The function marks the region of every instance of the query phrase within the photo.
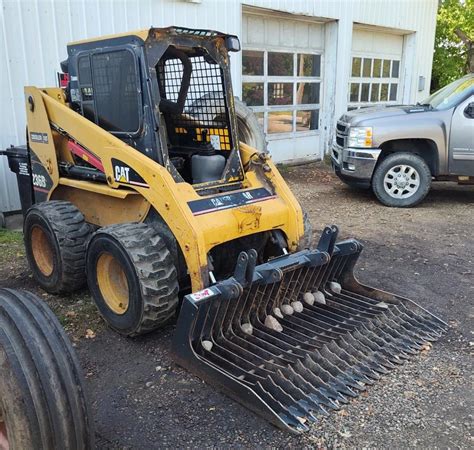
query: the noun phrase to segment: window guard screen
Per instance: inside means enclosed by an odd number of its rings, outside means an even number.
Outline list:
[[[179,145],[183,140],[188,141],[201,142],[206,141],[211,143],[216,150],[231,150],[232,146],[230,130],[230,124],[222,68],[208,57],[200,56],[191,56],[189,60],[191,67],[190,79],[186,79],[186,71],[182,60],[177,57],[161,59],[157,66],[161,98],[172,103],[173,107],[161,107],[167,125],[169,137],[172,145]],[[186,95],[181,109],[180,104],[180,92],[184,84]]]

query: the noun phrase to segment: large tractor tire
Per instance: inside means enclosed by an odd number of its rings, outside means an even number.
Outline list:
[[[27,258],[35,279],[44,290],[53,294],[72,292],[82,287],[86,282],[85,265],[85,259],[87,243],[92,233],[91,227],[86,223],[83,215],[72,203],[64,201],[50,201],[33,205],[27,212],[24,224],[24,238]]]
[[[93,425],[90,418],[88,402],[85,396],[83,376],[77,359],[70,343],[58,320],[44,302],[31,293],[0,288],[0,449],[4,450],[43,449],[47,450],[54,449],[77,450],[93,448]]]
[[[143,223],[130,223],[109,226],[98,230],[91,239],[87,253],[87,276],[89,288],[100,313],[111,328],[126,336],[134,336],[152,331],[164,325],[174,318],[178,307],[178,286],[177,273],[172,256],[164,241],[154,229]]]

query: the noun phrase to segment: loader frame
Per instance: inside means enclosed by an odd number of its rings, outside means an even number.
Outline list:
[[[144,96],[160,94],[155,71],[156,64],[172,42],[176,46],[202,46],[222,66],[230,123],[229,136],[232,147],[228,158],[223,180],[196,186],[185,182],[177,176],[167,155],[163,125],[158,105],[153,112],[161,158],[154,158],[131,146],[131,141],[107,131],[71,108],[62,89],[26,87],[25,92],[32,177],[35,203],[50,200],[68,200],[77,205],[89,223],[100,226],[130,221],[145,221],[154,210],[174,236],[185,261],[193,292],[209,285],[209,251],[221,244],[251,235],[279,230],[283,233],[288,251],[294,252],[305,234],[301,208],[269,157],[241,143],[237,146],[236,126],[232,92],[228,68],[229,63],[225,42],[226,34],[195,35],[173,31],[151,29],[145,38],[141,35],[143,45],[150,49],[146,55],[152,88],[144,90]],[[72,154],[97,169],[90,176],[90,180],[71,176],[73,170],[88,170],[74,166]],[[82,42],[70,46],[70,54],[83,51],[94,43]],[[66,163],[67,168],[61,169],[59,162]],[[122,45],[121,38],[115,38]]]

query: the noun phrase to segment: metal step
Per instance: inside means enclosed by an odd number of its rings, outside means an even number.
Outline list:
[[[338,409],[385,374],[404,362],[430,342],[435,341],[447,330],[447,324],[410,300],[359,284],[352,273],[363,246],[358,241],[348,240],[336,244],[337,228],[333,226],[325,229],[316,250],[307,250],[277,258],[255,267],[256,252],[252,250],[239,256],[234,276],[199,292],[185,296],[173,342],[173,353],[177,362],[208,382],[219,387],[230,396],[280,427],[295,432],[305,431],[319,416]],[[279,317],[278,309],[283,311],[293,304],[293,312]],[[272,316],[276,325],[269,327],[268,316]]]

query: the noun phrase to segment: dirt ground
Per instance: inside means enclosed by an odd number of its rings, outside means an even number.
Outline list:
[[[320,164],[288,168],[282,168],[282,172],[310,216],[316,236],[325,225],[335,223],[340,227],[341,238],[356,237],[366,245],[356,274],[364,282],[411,298],[450,324],[450,331],[428,351],[424,352],[385,377],[340,411],[314,425],[309,433],[297,437],[280,431],[174,364],[169,355],[173,326],[147,336],[135,339],[122,338],[105,327],[98,315],[86,290],[64,298],[47,295],[35,286],[26,264],[20,234],[0,234],[0,286],[31,289],[44,298],[57,314],[74,342],[86,375],[96,426],[98,448],[130,448],[137,449],[227,446],[254,447],[258,446],[336,448],[372,447],[473,448],[472,427],[473,423],[472,360],[474,345],[473,325],[474,310],[474,187],[461,187],[454,184],[435,184],[425,201],[415,209],[389,209],[379,204],[369,192],[356,191],[345,186]]]

